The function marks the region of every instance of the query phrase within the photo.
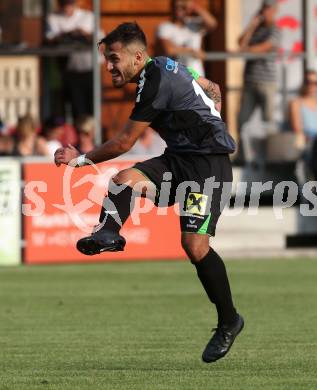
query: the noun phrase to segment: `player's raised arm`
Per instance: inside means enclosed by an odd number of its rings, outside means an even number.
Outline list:
[[[196,80],[198,84],[199,84],[210,99],[212,99],[215,105],[216,110],[220,113],[221,111],[221,102],[222,104],[221,91],[219,85],[210,80],[207,79],[203,77],[199,76],[198,80],[197,78]]]
[[[78,166],[86,165],[84,161],[89,160],[95,163],[98,163],[112,159],[130,150],[136,141],[150,124],[149,122],[142,122],[129,119],[123,129],[112,139],[106,142],[84,155],[79,155],[79,152],[74,147],[70,145],[67,147],[58,149],[55,154],[55,164],[58,166],[62,164],[69,164],[73,159],[77,159],[75,165]]]

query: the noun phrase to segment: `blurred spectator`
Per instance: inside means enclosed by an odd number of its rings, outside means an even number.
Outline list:
[[[45,138],[46,127],[55,128],[53,135],[63,146],[70,144],[75,145],[78,141],[78,135],[74,126],[68,123],[66,123],[64,118],[60,116],[52,116],[45,120],[44,125],[42,131]],[[58,134],[57,139],[55,136],[57,132]],[[49,133],[52,130],[48,129]],[[52,136],[49,137],[52,139]]]
[[[245,157],[243,149],[242,136],[243,125],[250,119],[256,108],[261,108],[262,119],[265,123],[266,131],[269,132],[273,123],[274,101],[277,86],[276,81],[276,66],[274,58],[260,58],[247,60],[245,66],[243,91],[241,99],[241,105],[238,120],[238,130],[240,138],[238,152],[235,162],[244,163]],[[257,54],[265,54],[276,51],[278,47],[280,34],[275,22],[276,15],[278,10],[277,0],[263,0],[262,6],[258,13],[253,17],[239,39],[240,52],[247,52]]]
[[[0,117],[0,156],[6,156],[11,154],[13,149],[14,143],[12,137],[10,137],[7,133],[7,129],[5,124]]]
[[[157,31],[157,54],[168,56],[179,61],[187,66],[192,67],[202,76],[205,74],[204,70],[203,61],[205,57],[205,53],[202,49],[202,39],[206,32],[214,30],[217,26],[217,21],[213,15],[194,1],[186,0],[172,0],[172,21],[160,24]]]
[[[7,129],[6,125],[0,117],[0,134],[2,134],[2,135],[7,133]]]
[[[154,157],[161,155],[166,147],[166,143],[155,131],[148,127],[145,131],[130,150],[127,154],[138,155],[150,155]]]
[[[63,76],[63,82],[65,89],[65,93],[71,104],[73,117],[74,121],[79,115],[87,114],[92,116],[93,110],[93,69],[92,50],[88,47],[87,50],[80,50],[74,51],[69,55],[66,70]],[[58,0],[59,8],[59,12],[50,14],[47,21],[48,29],[46,35],[47,40],[52,44],[87,43],[92,43],[92,37],[94,26],[94,16],[91,11],[80,9],[77,5],[75,0]]]
[[[76,146],[76,147],[80,153],[81,154],[85,154],[90,151],[95,147],[94,139],[95,131],[95,127],[94,118],[90,116],[82,116],[77,120],[75,125],[78,135],[78,142]]]
[[[0,156],[7,156],[12,155],[13,150],[14,146],[14,141],[12,137],[8,135],[0,134]]]
[[[299,95],[290,102],[289,109],[290,123],[292,128],[296,135],[297,146],[301,149],[303,149],[303,158],[305,166],[305,179],[314,178],[312,179],[317,180],[317,72],[314,70],[306,70],[304,76],[304,82]]]
[[[33,119],[30,115],[26,115],[26,116],[19,118],[17,126],[14,133],[14,140],[15,138],[14,146],[12,151],[12,155],[19,156],[23,156],[45,155],[49,155],[49,151],[48,149],[46,140],[42,137],[37,135],[35,123]]]
[[[58,117],[52,117],[45,121],[43,128],[42,133],[45,138],[47,142],[47,146],[49,154],[49,155],[53,157],[56,150],[61,147],[63,146],[61,141],[63,137],[65,129],[64,126],[64,121],[62,118]]]
[[[74,145],[77,144],[78,140],[78,135],[74,126],[73,126],[68,123],[64,123],[63,128],[64,126],[64,130],[61,142],[62,142],[63,146],[70,144]]]

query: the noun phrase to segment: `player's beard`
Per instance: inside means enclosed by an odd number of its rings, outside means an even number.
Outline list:
[[[114,87],[119,88],[123,87],[126,84],[130,82],[135,77],[136,73],[133,63],[130,63],[125,69],[121,71],[119,71],[120,75],[119,78],[112,79],[112,84],[113,82]]]

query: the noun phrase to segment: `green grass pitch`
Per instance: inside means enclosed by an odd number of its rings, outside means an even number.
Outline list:
[[[207,365],[201,362],[201,352],[211,335],[211,330],[216,324],[215,313],[204,294],[191,264],[186,262],[121,263],[61,266],[38,266],[0,269],[0,389],[16,390],[57,389],[63,390],[100,389],[123,390],[128,389],[143,390],[169,389],[173,390],[246,389],[317,389],[317,262],[313,260],[298,260],[228,261],[227,265],[237,306],[245,318],[246,325],[227,357],[213,364]]]

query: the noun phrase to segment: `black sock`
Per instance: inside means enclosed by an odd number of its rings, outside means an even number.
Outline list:
[[[134,201],[134,199],[132,199],[133,191],[131,187],[127,186],[122,190],[116,194],[115,188],[120,188],[120,186],[112,187],[112,192],[108,192],[108,196],[105,197],[100,215],[99,222],[103,225],[102,228],[108,230],[118,233],[125,222],[129,216],[132,210],[133,205],[130,203]]]
[[[236,320],[237,313],[233,305],[230,287],[224,263],[218,254],[211,248],[208,253],[201,261],[194,263],[196,267],[198,276],[211,302],[212,302],[216,305],[218,316],[218,325],[228,325],[233,324]]]

